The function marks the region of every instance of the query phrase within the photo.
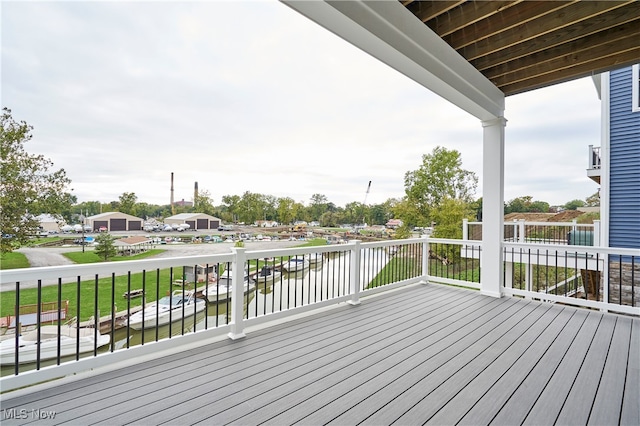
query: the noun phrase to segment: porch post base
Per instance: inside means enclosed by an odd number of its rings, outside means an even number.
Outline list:
[[[246,334],[244,333],[236,333],[230,332],[232,333],[228,333],[228,337],[233,340],[237,340],[246,337]]]
[[[480,290],[480,294],[488,296],[498,298],[500,298],[504,295],[500,292],[497,292],[484,290]]]

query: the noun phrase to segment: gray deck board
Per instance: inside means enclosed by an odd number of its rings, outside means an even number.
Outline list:
[[[361,306],[343,306],[251,332],[246,338],[235,341],[225,340],[104,373],[61,382],[60,386],[35,386],[32,393],[2,395],[1,408],[56,410],[56,418],[39,424],[278,424],[422,424],[426,422],[437,424],[550,424],[581,423],[604,424],[638,424],[640,319],[514,298],[491,299],[477,292],[435,285],[410,287],[374,297],[363,298]],[[3,424],[25,424],[24,420],[6,419]]]
[[[567,327],[575,313],[574,309],[563,309],[546,325],[540,321],[536,322],[535,326],[529,329],[530,337],[523,335],[465,387],[453,397],[447,405],[436,413],[428,422],[437,424],[458,424],[465,417],[465,423],[473,425],[489,423],[494,415],[505,403],[548,349],[558,338]]]
[[[577,310],[575,315],[570,321],[570,327],[565,327],[562,334],[558,337],[536,365],[529,373],[525,380],[518,384],[518,388],[504,401],[500,401],[494,393],[483,395],[478,402],[478,408],[482,404],[490,404],[496,409],[495,416],[491,419],[487,418],[490,413],[477,413],[472,410],[462,419],[462,423],[468,424],[471,419],[486,420],[483,424],[491,424],[508,426],[522,423],[541,393],[547,385],[552,376],[557,372],[563,362],[568,362],[567,353],[574,342],[578,334],[583,327],[595,329],[600,321],[600,316],[584,310]]]
[[[366,402],[352,409],[335,419],[335,423],[351,424],[365,421],[369,424],[388,424],[398,419],[425,396],[431,393],[450,377],[454,375],[468,364],[473,362],[482,351],[484,346],[499,340],[500,336],[520,323],[523,330],[527,323],[526,317],[529,321],[542,315],[544,310],[530,304],[516,304],[504,311],[504,315],[498,315],[483,324],[475,331],[456,341],[450,342],[449,346],[440,350],[435,348],[434,353],[429,357],[425,357],[426,362],[419,363],[403,377],[394,377],[394,371],[390,371],[391,384],[367,398]]]
[[[607,354],[610,348],[615,326],[618,318],[613,316],[605,316],[597,332],[592,345],[593,348],[599,350],[590,350],[587,355],[569,394],[557,419],[558,424],[587,424],[592,406],[594,402],[598,386],[601,380]]]
[[[619,417],[621,413],[625,381],[627,374],[627,369],[620,367],[628,365],[629,346],[631,327],[631,319],[620,317],[616,320],[616,325],[606,359],[602,375],[588,421],[592,424],[602,424],[614,420],[614,424],[619,423]]]
[[[314,420],[304,418],[319,409],[325,407],[329,409],[329,404],[340,405],[344,398],[337,402],[342,396],[361,386],[367,386],[368,382],[375,379],[390,370],[390,363],[394,363],[399,369],[394,370],[394,374],[400,374],[409,367],[400,364],[405,363],[409,357],[415,358],[407,365],[418,364],[429,354],[423,352],[430,342],[445,342],[454,330],[453,322],[463,320],[467,323],[473,321],[488,310],[490,305],[485,305],[479,306],[470,306],[474,311],[465,310],[453,315],[447,314],[446,320],[435,323],[424,321],[411,337],[411,344],[400,348],[395,341],[385,342],[385,350],[358,357],[352,367],[339,372],[336,384],[328,389],[323,382],[315,382],[304,388],[299,388],[292,394],[288,395],[286,399],[276,406],[266,407],[261,411],[253,413],[245,413],[238,421],[252,423],[259,415],[263,419],[268,418],[267,423],[278,424],[278,423],[304,420],[305,423]],[[328,375],[333,373],[330,365],[323,372]],[[332,411],[339,413],[343,409],[337,406]],[[355,401],[347,397],[347,407]],[[367,390],[356,392],[365,395]],[[372,385],[376,390],[379,385]],[[287,409],[282,409],[283,402]]]
[[[629,345],[629,353],[627,371],[627,376],[625,382],[625,391],[623,397],[623,402],[620,423],[622,425],[640,425],[640,321],[633,321],[631,328],[631,339]]]

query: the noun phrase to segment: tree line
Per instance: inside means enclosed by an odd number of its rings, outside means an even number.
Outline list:
[[[424,154],[419,168],[405,173],[405,194],[401,199],[391,198],[381,204],[348,203],[343,207],[337,206],[321,193],[312,194],[307,204],[288,197],[279,197],[247,191],[240,195],[224,195],[216,206],[208,190],[200,190],[190,206],[156,205],[140,201],[134,192],[125,192],[116,200],[106,203],[98,201],[79,201],[68,189],[71,182],[64,169],[54,170],[52,161],[42,156],[28,153],[24,146],[31,138],[32,127],[23,121],[18,122],[14,120],[9,109],[5,107],[2,111],[1,148],[0,213],[2,237],[0,247],[3,254],[25,244],[38,228],[37,215],[44,213],[56,215],[68,223],[77,223],[81,215],[88,216],[111,211],[118,211],[145,219],[150,218],[163,219],[175,214],[192,212],[209,214],[229,223],[254,223],[259,220],[269,220],[287,224],[297,221],[317,221],[321,226],[334,227],[345,224],[385,225],[390,218],[401,219],[405,225],[395,235],[405,238],[414,227],[427,227],[437,223],[435,237],[460,238],[462,233],[461,224],[463,219],[477,220],[481,218],[482,200],[474,198],[478,180],[474,172],[462,169],[461,153],[438,146],[430,154]],[[528,195],[505,202],[505,213],[520,212],[549,212],[549,203],[534,200]],[[598,192],[585,200],[572,200],[565,204],[565,209],[575,209],[582,206],[599,204]]]

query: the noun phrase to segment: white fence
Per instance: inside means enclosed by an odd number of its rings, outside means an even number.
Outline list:
[[[359,304],[361,297],[407,284],[432,282],[481,289],[482,245],[481,241],[423,238],[368,243],[353,240],[347,244],[259,251],[240,248],[224,254],[25,269],[2,271],[3,289],[9,284],[11,289],[2,293],[3,305],[18,306],[29,303],[57,302],[58,307],[68,300],[69,316],[79,316],[78,328],[94,317],[101,332],[110,336],[109,344],[85,354],[46,360],[28,365],[2,365],[2,388],[9,389],[78,372],[152,355],[161,350],[180,351],[191,345],[226,337],[236,339],[244,336],[247,328],[342,303]],[[560,245],[504,242],[503,249],[505,270],[503,293],[507,295],[639,315],[640,250]],[[187,292],[194,291],[200,297],[212,288],[217,298],[201,312],[183,310],[170,324],[141,330],[132,330],[129,323],[131,315],[170,291]],[[224,270],[231,270],[232,282],[230,297],[219,299]],[[309,262],[300,270],[284,271],[284,265],[293,259]],[[279,269],[281,274],[262,279],[255,275],[264,267]],[[21,322],[16,310],[3,308],[2,316],[13,315],[16,323]],[[254,276],[254,285],[243,288],[243,275]],[[125,293],[145,294],[138,299],[124,298]],[[192,283],[185,283],[187,270],[191,271]]]

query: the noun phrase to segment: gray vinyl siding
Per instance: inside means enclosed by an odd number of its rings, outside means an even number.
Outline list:
[[[640,248],[640,112],[632,112],[632,69],[629,67],[611,72],[610,77],[610,216],[609,243],[610,247]]]

